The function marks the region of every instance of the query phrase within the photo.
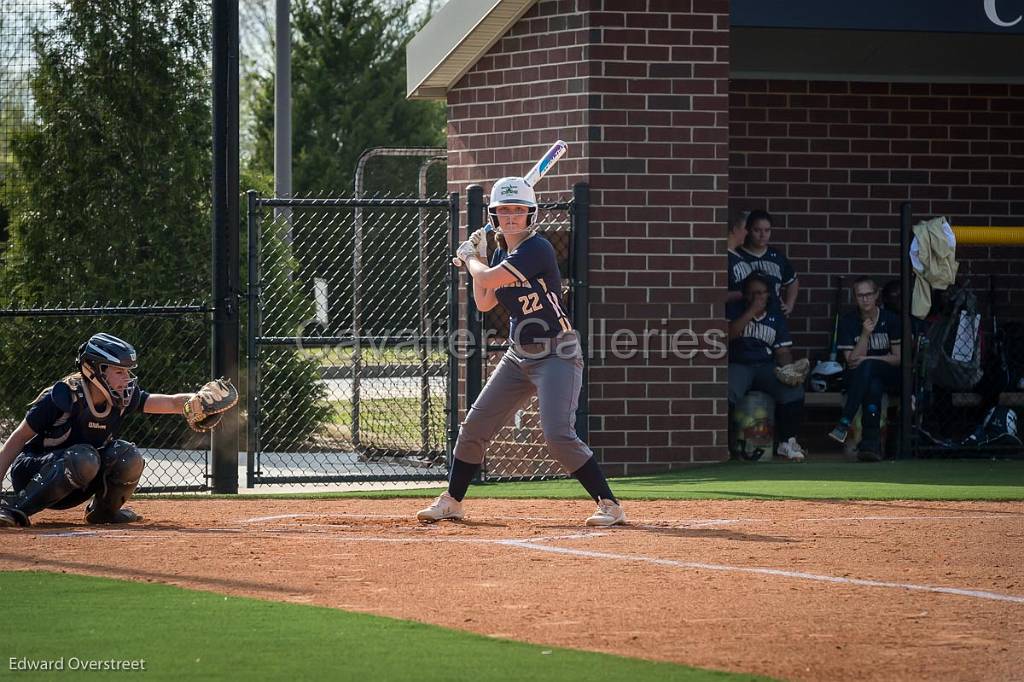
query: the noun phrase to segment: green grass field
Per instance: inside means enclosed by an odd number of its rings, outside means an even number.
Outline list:
[[[141,675],[148,680],[212,679],[217,680],[473,680],[477,682],[508,680],[594,681],[599,680],[745,680],[764,679],[581,651],[539,646],[481,636],[423,624],[318,607],[257,600],[165,586],[72,575],[31,572],[1,572],[0,591],[6,624],[0,671],[10,671],[11,662],[65,659],[64,672],[18,672],[17,679],[49,680]],[[145,672],[70,672],[72,657],[84,660],[144,660]]]
[[[360,423],[365,444],[399,448],[403,447],[412,449],[419,448],[421,441],[421,400],[417,397],[360,400]],[[443,397],[431,400],[428,414],[430,441],[437,446],[445,441],[445,406]],[[333,412],[331,423],[350,430],[352,422],[352,402],[348,400],[329,401]]]
[[[613,490],[623,499],[648,500],[749,499],[772,500],[797,499],[932,500],[1024,500],[1024,460],[900,460],[880,463],[810,462],[800,464],[780,463],[727,463],[697,467],[675,473],[612,479]],[[581,499],[587,497],[575,479],[549,481],[481,484],[472,486],[470,493],[473,497]],[[375,490],[369,485],[367,490],[353,493],[330,493],[290,495],[284,497],[422,497],[436,495],[441,489]]]
[[[411,347],[405,347],[397,348],[393,347],[378,349],[371,347],[363,347],[361,357],[364,365],[381,365],[385,364],[418,365],[421,361],[418,350]],[[315,361],[322,366],[346,366],[352,363],[354,349],[347,347],[326,347],[322,348],[305,348],[298,351],[301,357]],[[446,353],[442,350],[435,350],[427,354],[427,361],[432,364],[445,364],[448,358]]]

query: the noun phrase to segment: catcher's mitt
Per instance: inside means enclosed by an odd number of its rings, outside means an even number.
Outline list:
[[[183,413],[186,421],[191,429],[198,432],[208,432],[217,426],[223,417],[223,413],[232,408],[238,401],[239,396],[237,390],[228,379],[221,378],[207,383],[186,401],[183,408]]]
[[[791,386],[797,386],[802,385],[806,378],[809,370],[809,361],[805,358],[797,361],[774,369],[776,377],[784,384]]]

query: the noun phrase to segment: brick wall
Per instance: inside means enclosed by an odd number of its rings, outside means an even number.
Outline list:
[[[584,9],[592,3],[582,0],[541,0],[448,92],[448,179],[451,190],[464,194],[466,185],[480,183],[489,191],[490,183],[501,176],[525,173],[557,138],[570,144],[571,153],[562,159],[538,189],[542,199],[570,193],[573,183],[587,179],[589,151],[587,145],[588,105],[587,82],[590,74],[588,17]]]
[[[772,240],[783,247],[800,275],[801,291],[793,323],[797,345],[814,350],[825,348],[830,335],[829,310],[836,275],[844,275],[846,283],[859,274],[873,274],[884,280],[898,275],[899,207],[904,200],[913,201],[915,220],[945,214],[954,225],[1024,225],[1024,85],[864,83],[735,80],[730,85],[730,205],[734,208],[765,207],[779,218]],[[1019,274],[1024,263],[1024,248],[974,247],[958,249],[962,273],[987,290],[989,272],[996,277],[997,301],[1003,314],[1024,318],[1024,278]]]
[[[636,2],[605,3],[605,11],[592,17],[594,30],[601,30],[600,43],[592,48],[596,64],[591,82],[593,136],[591,181],[594,195],[592,235],[592,316],[607,321],[608,329],[630,329],[639,334],[663,330],[669,336],[689,327],[697,334],[723,328],[719,306],[719,272],[724,272],[721,221],[726,204],[727,172],[728,3],[652,1],[648,12],[606,11],[638,7]],[[608,461],[625,463],[630,473],[725,457],[725,360],[713,360],[700,353],[690,360],[657,353],[628,360],[609,358],[591,370],[592,439]],[[601,341],[610,346],[608,334]]]
[[[607,353],[590,360],[591,443],[611,473],[639,473],[725,457],[725,362],[700,352],[685,359],[657,351],[684,328],[700,335],[724,328],[719,302],[725,264],[721,225],[726,205],[728,98],[728,3],[719,0],[542,0],[449,92],[449,186],[455,192],[476,181],[487,187],[498,176],[523,173],[555,138],[569,141],[571,152],[544,181],[544,193],[565,193],[580,179],[592,184],[590,317],[599,322],[591,349],[609,349],[613,333],[621,329],[652,338],[653,355],[616,358]]]

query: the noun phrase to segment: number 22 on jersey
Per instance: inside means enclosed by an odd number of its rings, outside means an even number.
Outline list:
[[[518,297],[518,301],[522,304],[522,314],[527,315],[541,311],[541,305],[539,299],[539,295],[536,293],[530,293],[530,294]]]

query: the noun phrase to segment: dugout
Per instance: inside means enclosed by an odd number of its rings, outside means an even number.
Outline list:
[[[719,460],[726,456],[725,360],[713,353],[713,335],[724,333],[721,304],[725,281],[724,221],[729,208],[765,208],[780,218],[772,241],[785,249],[800,276],[801,290],[792,324],[797,348],[813,356],[827,348],[835,280],[867,273],[887,281],[900,271],[900,207],[911,201],[914,217],[947,216],[956,225],[993,226],[1024,225],[1024,72],[1019,57],[1024,49],[1024,0],[827,3],[801,1],[517,0],[450,0],[408,45],[408,97],[445,99],[448,106],[448,179],[451,192],[525,170],[553,139],[566,139],[572,150],[540,188],[543,196],[567,196],[576,182],[590,183],[590,305],[589,424],[592,444],[612,473],[639,473]],[[977,245],[959,251],[969,274],[990,278],[1003,315],[1024,318],[1024,287],[1016,273],[1024,259],[1023,247]],[[671,335],[687,327],[699,338],[693,357],[664,357],[648,348],[631,357],[614,357],[609,351],[614,330]]]

